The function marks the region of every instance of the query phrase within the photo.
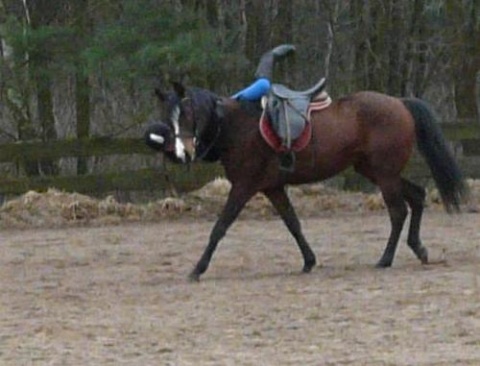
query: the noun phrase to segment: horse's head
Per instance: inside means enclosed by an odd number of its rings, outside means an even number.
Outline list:
[[[220,131],[219,118],[216,107],[218,98],[215,94],[203,89],[195,88],[185,88],[181,83],[174,83],[172,92],[164,92],[158,89],[154,90],[162,105],[162,125],[161,129],[158,123],[156,127],[157,134],[154,130],[146,136],[148,145],[161,145],[161,150],[172,152],[177,160],[186,163],[199,159],[213,161],[218,159],[218,155],[215,150],[215,143]]]

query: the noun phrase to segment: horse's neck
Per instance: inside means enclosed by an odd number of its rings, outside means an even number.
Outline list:
[[[244,144],[244,138],[258,131],[258,126],[261,115],[261,110],[251,102],[239,102],[235,100],[225,101],[225,115],[221,122],[224,138],[225,136],[225,142],[229,145]]]

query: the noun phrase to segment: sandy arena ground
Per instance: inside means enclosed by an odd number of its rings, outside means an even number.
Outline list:
[[[388,231],[388,218],[383,210],[370,212],[334,212],[302,219],[305,234],[318,257],[319,264],[309,276],[300,274],[302,260],[294,242],[281,222],[274,218],[243,218],[236,222],[222,242],[209,270],[200,283],[189,283],[186,277],[203,250],[213,223],[212,218],[190,217],[156,222],[72,227],[8,229],[2,231],[0,266],[0,365],[220,365],[417,365],[480,365],[480,213],[467,213],[450,216],[438,210],[427,210],[423,226],[423,239],[435,264],[422,266],[408,249],[403,238],[392,269],[378,270],[372,267],[383,251]]]

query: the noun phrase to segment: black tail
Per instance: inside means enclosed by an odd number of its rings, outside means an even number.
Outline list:
[[[418,149],[426,161],[430,169],[446,210],[450,213],[453,209],[458,211],[460,204],[464,199],[467,193],[467,189],[460,169],[442,133],[434,114],[427,104],[421,100],[412,98],[413,99],[402,99],[403,102],[414,118]]]

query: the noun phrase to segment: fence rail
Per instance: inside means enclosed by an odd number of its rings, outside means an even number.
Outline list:
[[[98,138],[78,139],[56,140],[45,142],[25,142],[11,143],[0,145],[0,162],[18,162],[28,160],[57,159],[67,157],[82,157],[133,154],[153,154],[152,150],[147,147],[141,139],[129,138],[120,138],[116,139],[104,137],[96,137]]]
[[[52,187],[70,192],[89,193],[103,193],[111,191],[135,191],[164,190],[173,187],[179,191],[188,191],[199,187],[222,173],[221,167],[217,164],[183,166],[165,163],[162,168],[147,168],[112,171],[94,174],[78,175],[38,176],[6,176],[0,177],[0,194],[7,195],[16,195],[32,190],[44,191]],[[142,140],[137,138],[89,138],[91,139],[65,140],[59,140],[47,142],[29,142],[11,143],[0,145],[0,163],[8,163],[21,164],[28,161],[38,161],[47,159],[54,160],[71,157],[97,157],[117,155],[149,155],[153,156],[155,152],[146,146]]]
[[[35,176],[31,177],[21,176],[17,177],[7,176],[0,177],[0,194],[16,195],[31,190],[44,191],[51,187],[67,191],[85,193],[101,193],[118,190],[123,191],[134,191],[165,190],[171,185],[180,192],[197,188],[215,177],[224,174],[219,164],[193,164],[188,169],[184,166],[167,163],[161,168],[150,168],[134,169],[76,176]],[[29,142],[11,143],[0,145],[0,163],[11,163],[20,164],[27,161],[37,161],[46,159],[55,160],[68,157],[97,157],[115,155],[151,155],[155,154],[152,150],[145,146],[141,139],[129,138],[101,138],[61,140],[46,142]],[[448,123],[441,126],[446,137],[457,146],[461,146],[459,164],[467,177],[480,178],[480,125],[475,123]],[[419,159],[413,158],[407,169],[407,175],[415,177],[424,177],[429,175],[424,162]]]

